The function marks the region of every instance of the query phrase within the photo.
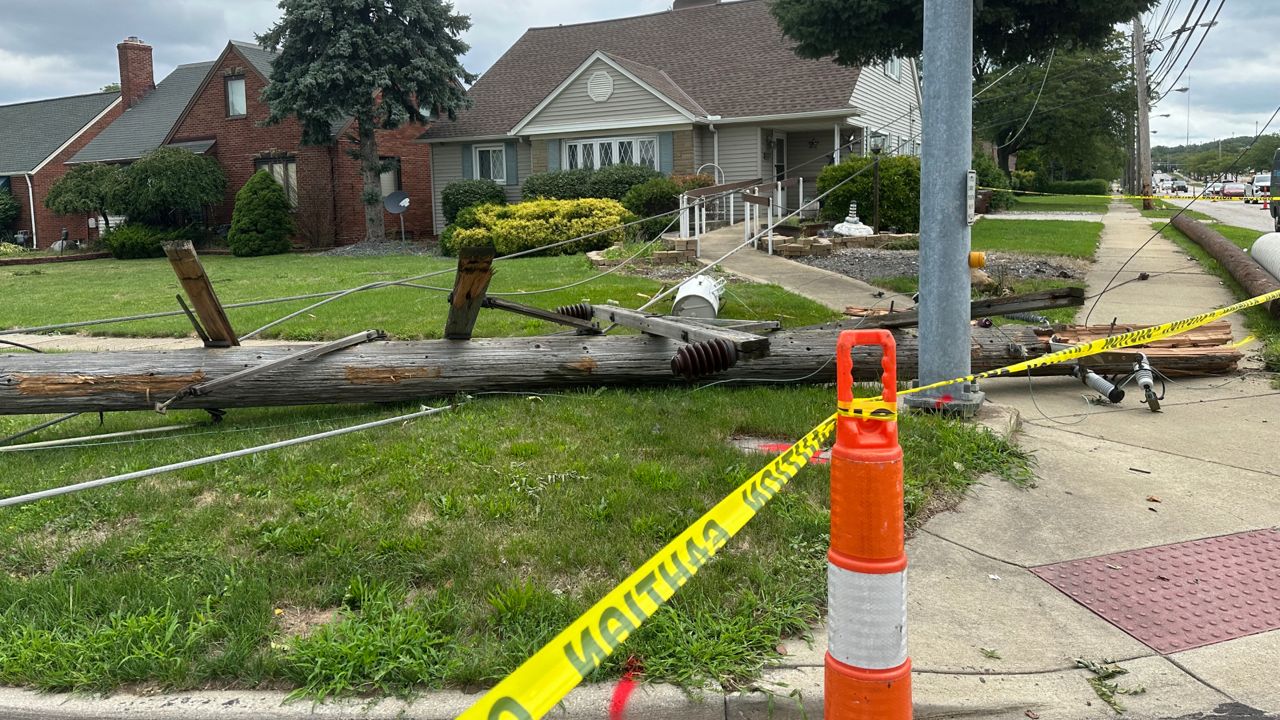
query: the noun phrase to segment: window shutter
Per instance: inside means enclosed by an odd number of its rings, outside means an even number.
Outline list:
[[[504,156],[506,168],[505,176],[506,186],[515,186],[519,184],[518,175],[518,166],[517,143],[513,142],[506,142],[504,145]]]
[[[659,164],[658,169],[664,174],[670,176],[674,170],[674,144],[672,132],[662,132],[658,134],[659,156]]]
[[[473,164],[473,156],[472,145],[468,144],[461,145],[462,163],[462,179],[475,179]]]
[[[549,172],[559,171],[561,168],[561,140],[549,140],[546,142],[547,162],[547,168]]]

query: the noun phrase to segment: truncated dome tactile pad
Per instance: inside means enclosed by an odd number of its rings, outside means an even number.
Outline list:
[[[1264,530],[1223,536],[1060,563],[1033,568],[1032,572],[1096,614],[1160,653],[1172,653],[1280,628],[1280,531]]]

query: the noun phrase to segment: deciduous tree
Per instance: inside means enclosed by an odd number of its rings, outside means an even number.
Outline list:
[[[994,65],[977,80],[983,86],[1013,71],[974,102],[974,135],[996,146],[1000,168],[1008,173],[1011,156],[1021,150],[1037,148],[1040,160],[1067,179],[1118,176],[1123,165],[1125,118],[1132,115],[1135,98],[1124,38],[1116,32],[1104,47],[1055,52],[1052,62],[1010,66]]]
[[[893,57],[920,57],[923,44],[923,0],[774,0],[773,11],[784,33],[796,41],[796,53],[805,58],[833,57],[839,63],[852,66],[883,62]],[[991,63],[1014,63],[1039,57],[1053,48],[1061,50],[1105,44],[1116,23],[1129,20],[1156,5],[1158,0],[984,0],[974,3],[975,57]]]
[[[111,184],[107,206],[115,213],[126,215],[133,222],[140,222],[161,227],[181,227],[198,219],[206,207],[222,200],[225,188],[225,177],[216,159],[177,148],[162,147],[137,160],[122,171],[118,182]]]
[[[74,165],[50,188],[44,203],[47,208],[61,215],[82,214],[93,214],[100,217],[104,234],[111,229],[108,214],[109,200],[116,184],[120,182],[120,169],[116,166],[93,163]]]
[[[380,240],[385,236],[379,178],[383,168],[377,149],[375,130],[396,128],[408,122],[424,122],[432,112],[451,117],[468,103],[464,85],[476,79],[462,67],[459,57],[469,49],[459,35],[471,26],[469,17],[454,13],[452,4],[438,0],[281,0],[282,19],[258,39],[263,45],[280,53],[273,63],[271,81],[262,96],[271,109],[268,123],[277,123],[292,115],[301,122],[305,144],[327,144],[333,141],[333,124],[347,117],[353,120],[356,148],[353,153],[361,165],[367,239]]]

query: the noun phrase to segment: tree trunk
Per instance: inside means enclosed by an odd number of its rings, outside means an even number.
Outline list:
[[[220,408],[412,401],[486,391],[527,392],[543,389],[606,386],[694,385],[722,380],[810,383],[831,383],[836,376],[832,357],[839,330],[856,324],[851,321],[810,329],[772,333],[769,356],[739,363],[726,371],[690,383],[672,374],[672,356],[683,343],[655,336],[543,336],[462,341],[371,342],[303,362],[275,368],[204,395],[177,400],[171,408]],[[105,411],[150,410],[190,385],[218,378],[298,352],[298,346],[88,353],[0,354],[0,415]],[[1048,352],[1047,342],[1028,327],[1009,326],[991,329],[973,328],[971,343],[972,368],[975,373],[1004,367],[1021,359],[1019,347],[1035,358]],[[1147,351],[1156,368],[1171,375],[1209,374],[1233,371],[1240,352],[1224,347],[1189,355],[1168,348]],[[914,332],[896,331],[898,380],[905,381],[917,377],[919,342]],[[862,347],[854,350],[854,378],[859,381],[878,381],[881,368],[877,349]],[[1098,372],[1129,372],[1133,356],[1118,354],[1093,368]],[[1062,375],[1071,372],[1069,363],[1034,369],[1034,375]]]
[[[110,221],[106,211],[103,209],[99,209],[98,213],[102,219],[102,229],[99,233],[99,238],[111,230]]]
[[[998,162],[999,166],[1006,176],[1010,176],[1010,160],[1011,156],[1017,149],[1010,150],[1009,146],[997,147]]]
[[[381,191],[381,167],[375,133],[376,127],[372,118],[361,118],[357,120],[359,145],[358,155],[362,177],[362,201],[365,213],[366,241],[385,241],[385,230]]]

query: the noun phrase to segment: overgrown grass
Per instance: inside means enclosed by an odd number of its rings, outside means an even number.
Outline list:
[[[1246,328],[1263,343],[1262,357],[1266,368],[1274,372],[1280,372],[1280,322],[1270,315],[1263,306],[1246,309],[1242,313]],[[1163,229],[1162,233],[1222,280],[1240,300],[1251,297],[1230,275],[1221,264],[1175,227],[1170,226]],[[1238,246],[1247,249],[1263,232],[1235,226],[1215,225],[1213,229],[1219,232]],[[1280,377],[1273,384],[1280,389]],[[1160,229],[1163,224],[1154,224],[1153,228]]]
[[[1097,249],[1103,226],[1100,222],[1060,220],[988,220],[984,219],[975,224],[972,230],[972,249],[976,251],[996,251],[1043,255],[1060,255],[1091,259]]]
[[[1014,294],[1020,294],[1067,287],[1085,287],[1083,280],[1067,280],[1031,278],[1006,281],[1005,285]],[[891,276],[871,279],[870,284],[895,292],[905,294],[913,294],[919,291],[919,281],[917,276]],[[1055,324],[1073,323],[1077,308],[1057,308],[1035,312]],[[1023,321],[1011,321],[995,316],[993,320],[997,325]],[[975,289],[972,294],[974,300],[985,296]]]
[[[34,266],[0,267],[0,284],[6,297],[21,301],[0,303],[0,327],[5,329],[173,310],[178,309],[173,296],[182,291],[166,259],[118,261],[108,260]],[[201,258],[223,304],[341,289],[456,267],[455,260],[419,256],[343,257],[292,254],[257,258],[210,256]],[[265,332],[262,337],[295,340],[336,339],[364,329],[379,328],[398,338],[439,338],[447,312],[446,293],[407,287],[389,287],[346,296]],[[497,263],[490,289],[494,293],[558,287],[585,279],[599,273],[583,255],[510,260]],[[789,324],[800,325],[827,321],[837,316],[816,303],[769,286],[743,284],[734,289],[746,307],[731,297],[722,308],[722,316],[755,319],[789,318]],[[613,299],[624,306],[637,307],[664,286],[656,281],[615,272],[590,283],[550,293],[511,298],[547,309],[583,301],[602,303]],[[124,336],[181,337],[193,334],[186,317],[178,316],[83,328],[82,332]],[[533,335],[562,329],[545,322],[500,311],[483,310],[475,329],[478,336]],[[234,328],[242,334],[317,301],[317,299],[227,310]],[[419,281],[427,285],[452,288],[451,273]]]
[[[487,685],[504,676],[660,547],[766,462],[728,444],[739,432],[795,439],[832,410],[830,388],[718,388],[690,393],[685,389],[579,392],[545,398],[492,396],[435,417],[0,511],[0,682],[52,690],[105,690],[136,681],[166,687],[282,685],[314,697],[368,691],[401,693],[428,687]],[[827,468],[809,467],[608,662],[595,679],[617,676],[627,655],[639,657],[650,680],[694,684],[708,679],[730,685],[756,674],[784,636],[802,633],[823,613],[828,523]],[[221,424],[148,439],[5,455],[1,497],[266,442],[388,415],[399,409],[346,407],[236,410]],[[1026,479],[1026,460],[1016,448],[973,427],[934,416],[903,418],[908,516],[955,495],[985,472]],[[187,410],[162,421],[143,413],[108,415],[101,429],[88,415],[34,436],[33,440],[202,419]],[[337,610],[332,621],[303,633],[297,628],[319,610]],[[37,418],[0,418],[0,435],[24,427]]]
[[[1095,197],[1056,195],[1051,196],[1019,195],[1015,194],[1015,200],[1008,212],[1012,213],[1025,212],[1067,212],[1104,214],[1111,200],[1109,198]]]

